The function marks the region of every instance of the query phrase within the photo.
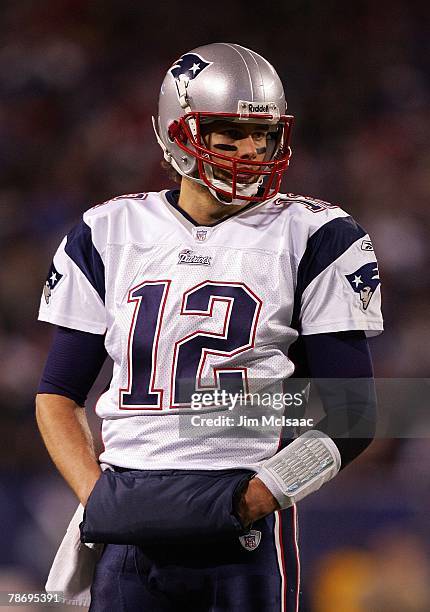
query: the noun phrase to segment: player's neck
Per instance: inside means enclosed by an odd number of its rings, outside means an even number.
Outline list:
[[[181,209],[185,211],[197,224],[209,226],[236,213],[247,205],[247,201],[242,205],[224,205],[214,198],[207,188],[189,179],[183,178],[181,184],[180,194],[178,203]]]

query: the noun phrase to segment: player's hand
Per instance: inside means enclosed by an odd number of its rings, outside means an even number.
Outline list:
[[[255,521],[263,517],[280,508],[278,502],[263,482],[257,476],[250,480],[247,488],[243,493],[239,503],[237,511],[242,524],[247,527]]]

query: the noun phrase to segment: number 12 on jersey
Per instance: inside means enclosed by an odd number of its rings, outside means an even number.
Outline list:
[[[220,388],[235,392],[246,391],[246,367],[213,367],[214,385],[203,384],[202,377],[206,361],[209,355],[232,357],[253,347],[262,302],[245,283],[205,281],[185,291],[182,297],[181,310],[171,316],[186,317],[212,317],[217,303],[226,303],[224,322],[219,332],[199,330],[179,338],[174,343],[172,363],[168,364],[158,364],[158,350],[162,335],[163,318],[171,284],[171,280],[143,281],[129,291],[128,302],[135,304],[128,342],[128,386],[119,390],[119,409],[144,410],[162,410],[165,389],[156,387],[157,368],[171,366],[169,397],[170,409],[189,408],[192,394],[196,392]]]

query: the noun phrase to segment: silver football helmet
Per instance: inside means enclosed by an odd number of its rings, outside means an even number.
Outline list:
[[[154,129],[165,158],[179,174],[207,187],[222,204],[242,204],[246,201],[262,201],[272,198],[278,193],[282,177],[288,166],[292,151],[289,145],[293,116],[286,114],[286,103],[283,86],[273,66],[260,55],[237,44],[215,43],[200,47],[182,55],[168,71],[162,85],[159,100],[158,126],[153,118]],[[205,137],[210,130],[210,123],[219,120],[264,124],[268,125],[267,146],[263,161],[246,160],[209,149]]]

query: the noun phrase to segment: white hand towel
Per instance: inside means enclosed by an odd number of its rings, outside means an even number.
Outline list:
[[[59,591],[64,593],[64,602],[72,605],[89,606],[91,601],[90,590],[95,568],[103,550],[104,544],[81,544],[79,526],[83,519],[84,508],[80,503],[68,527],[65,535],[54,559],[45,587],[46,591]]]

